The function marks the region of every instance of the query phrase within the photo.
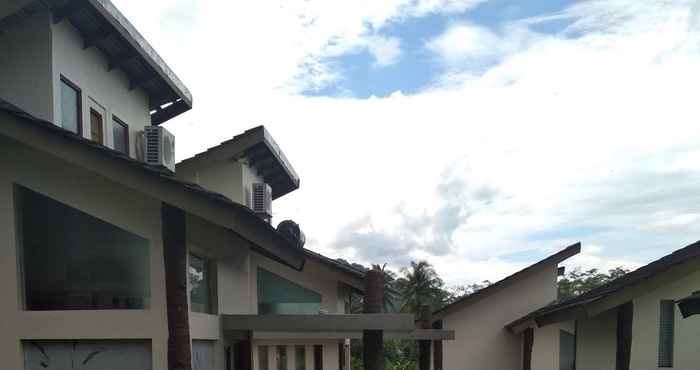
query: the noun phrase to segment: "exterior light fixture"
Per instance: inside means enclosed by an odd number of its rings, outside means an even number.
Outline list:
[[[681,299],[676,302],[684,319],[697,314],[700,314],[700,291],[697,291],[689,296]]]

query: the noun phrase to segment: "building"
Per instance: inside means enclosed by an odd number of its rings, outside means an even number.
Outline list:
[[[255,128],[175,166],[172,140],[157,126],[192,108],[192,95],[147,42],[108,0],[10,0],[0,3],[0,181],[0,291],[6,299],[0,300],[0,357],[6,370],[63,369],[78,366],[82,369],[241,369],[337,369],[348,362],[343,346],[347,338],[360,338],[363,330],[385,331],[391,336],[418,339],[449,339],[453,332],[424,330],[417,332],[411,315],[345,315],[350,293],[363,290],[363,272],[300,247],[298,240],[270,225],[271,201],[298,188],[299,178],[264,126]],[[155,133],[155,140],[143,132]]]
[[[433,313],[434,327],[454,331],[455,335],[454,340],[440,345],[443,353],[442,359],[437,355],[433,368],[451,370],[479,370],[483,369],[504,370],[520,370],[522,363],[522,338],[508,331],[505,325],[522,316],[557,299],[557,278],[562,271],[558,265],[565,260],[579,253],[581,246],[577,243],[489,286],[463,298]],[[559,339],[551,337],[537,342],[533,352],[537,353],[550,351],[550,347],[544,344]],[[540,357],[543,361],[550,355],[543,353]],[[532,369],[544,369],[536,364]]]
[[[700,316],[696,315],[684,318],[677,306],[678,302],[690,298],[692,293],[700,290],[700,242],[696,242],[659,259],[611,282],[572,299],[545,306],[513,321],[506,326],[509,331],[523,338],[524,346],[523,369],[559,369],[596,370],[600,369],[639,370],[668,368],[688,370],[697,369],[700,350],[697,339],[700,335]],[[538,352],[535,348],[546,346],[549,350]],[[560,341],[540,338],[555,338],[558,333]],[[559,353],[567,354],[558,358],[551,356]]]

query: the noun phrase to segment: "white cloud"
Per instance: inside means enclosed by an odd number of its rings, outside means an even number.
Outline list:
[[[396,236],[401,225],[414,228],[428,214],[430,229],[436,226],[435,216],[446,200],[436,193],[437,185],[453,179],[464,181],[466,190],[483,186],[499,189],[499,198],[489,204],[471,203],[470,191],[450,193],[458,205],[468,205],[469,215],[451,229],[449,254],[430,253],[429,248],[397,249],[409,257],[427,257],[450,283],[495,280],[526,265],[507,261],[503,255],[533,249],[551,251],[577,241],[601,247],[584,253],[581,264],[606,266],[610,263],[640,264],[700,238],[700,225],[687,216],[700,214],[700,176],[692,162],[700,148],[700,127],[697,123],[697,97],[700,87],[698,29],[687,2],[647,1],[647,8],[629,1],[589,2],[601,8],[574,7],[565,15],[575,21],[567,36],[526,38],[501,31],[494,33],[463,23],[449,29],[432,50],[442,52],[447,70],[441,84],[414,95],[394,94],[388,97],[370,99],[306,97],[293,94],[310,82],[321,85],[339,76],[324,58],[351,50],[375,35],[373,31],[408,14],[420,14],[416,7],[401,11],[409,2],[369,2],[364,8],[353,2],[284,2],[282,6],[259,1],[239,9],[236,2],[196,1],[192,24],[181,26],[184,39],[173,38],[161,30],[178,27],[156,16],[157,5],[121,0],[127,14],[194,92],[196,108],[166,125],[179,137],[177,155],[183,159],[255,125],[265,123],[302,177],[301,189],[275,202],[275,219],[295,218],[319,252],[364,263],[385,261],[367,260],[366,245],[338,247],[339,230],[367,216],[373,222],[360,225],[360,231]],[[498,61],[475,75],[457,67],[476,54]],[[466,45],[460,35],[494,43],[495,53],[481,44]],[[533,230],[541,233],[570,230],[549,240],[532,238]],[[277,88],[301,72],[306,76],[286,91]],[[415,236],[419,241],[430,240],[434,235],[428,232]],[[609,24],[603,10],[619,21]],[[607,227],[593,233],[591,226]],[[459,49],[450,55],[450,44]],[[147,5],[152,13],[138,10]]]
[[[391,65],[397,62],[401,54],[400,41],[397,37],[382,37],[376,36],[368,39],[367,49],[368,49],[375,59],[374,65],[378,67],[383,67]]]

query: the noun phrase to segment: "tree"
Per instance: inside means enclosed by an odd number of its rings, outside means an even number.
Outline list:
[[[606,273],[601,272],[597,269],[593,269],[582,271],[580,267],[576,267],[558,281],[558,299],[561,301],[573,298],[590,290],[614,280],[628,273],[630,271],[622,267],[617,267],[610,270]]]
[[[417,313],[422,305],[429,305],[433,308],[437,308],[442,306],[449,296],[448,292],[444,290],[444,282],[438,275],[432,266],[426,261],[413,262],[412,260],[410,267],[401,269],[402,276],[396,282],[397,289],[403,301],[401,312],[408,312]]]
[[[447,292],[448,293],[448,297],[445,304],[450,304],[465,296],[473,294],[480,290],[489,286],[493,283],[488,280],[484,280],[480,283],[474,283],[466,285],[459,285],[449,288]]]

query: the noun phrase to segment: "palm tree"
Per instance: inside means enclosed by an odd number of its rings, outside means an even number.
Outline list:
[[[410,268],[402,268],[401,272],[403,276],[396,281],[396,285],[404,302],[401,311],[417,313],[422,305],[429,305],[433,308],[441,307],[445,299],[444,283],[437,274],[432,265],[426,261],[422,261],[416,262],[412,261]]]

